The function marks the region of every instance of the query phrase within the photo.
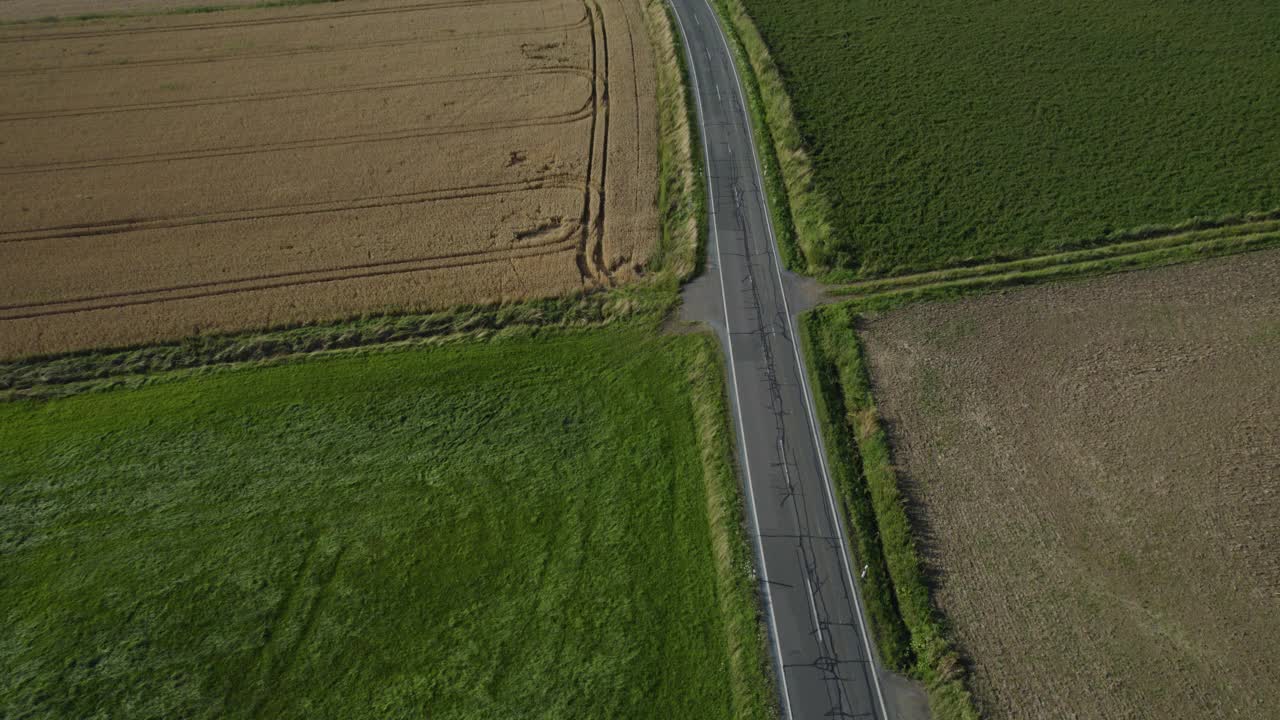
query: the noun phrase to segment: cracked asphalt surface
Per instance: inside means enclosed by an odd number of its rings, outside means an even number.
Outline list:
[[[758,162],[737,71],[717,16],[705,0],[670,0],[685,47],[708,175],[710,229],[705,274],[685,288],[682,318],[707,323],[718,333],[725,351],[741,472],[783,716],[787,718],[928,718],[922,694],[911,684],[892,675],[879,665],[870,638],[822,449],[795,328],[798,298],[813,296],[802,289],[802,281],[783,272],[769,219]]]

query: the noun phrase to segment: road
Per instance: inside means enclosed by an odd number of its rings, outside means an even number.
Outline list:
[[[795,328],[797,282],[784,273],[766,206],[758,160],[736,68],[715,11],[703,0],[670,0],[685,46],[707,167],[710,223],[707,272],[685,290],[683,317],[709,323],[720,336],[726,355],[740,466],[782,710],[785,718],[897,718],[919,716],[919,695],[880,667],[875,657],[834,497]]]

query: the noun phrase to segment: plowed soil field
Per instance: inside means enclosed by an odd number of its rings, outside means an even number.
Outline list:
[[[1266,252],[1085,283],[911,308],[869,321],[862,331],[878,403],[889,429],[900,477],[913,503],[913,522],[937,586],[936,597],[973,669],[974,689],[985,718],[1272,718],[1280,701],[1280,252]]]
[[[21,356],[326,319],[391,309],[423,309],[549,296],[614,285],[642,269],[656,237],[656,145],[652,58],[639,5],[631,0],[441,0],[425,3],[375,1],[70,23],[11,25],[0,32],[0,356]]]

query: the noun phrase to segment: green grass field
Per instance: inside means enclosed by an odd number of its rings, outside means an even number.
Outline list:
[[[279,365],[225,370],[144,387],[0,405],[0,601],[7,629],[0,638],[0,717],[240,718],[767,717],[768,705],[749,578],[727,567],[740,543],[721,401],[718,358],[709,338],[667,337],[627,327],[410,350],[342,354]]]
[[[1280,4],[1260,1],[1085,0],[1075,3],[1017,0],[981,4],[956,0],[908,0],[892,3],[863,0],[744,0],[782,73],[803,139],[812,152],[816,187],[831,200],[836,248],[803,246],[811,264],[835,269],[847,278],[933,269],[971,262],[1013,258],[1094,245],[1121,229],[1280,208]]]

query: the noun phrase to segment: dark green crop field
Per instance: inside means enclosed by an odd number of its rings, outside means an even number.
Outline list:
[[[728,456],[727,441],[702,423],[723,423],[723,410],[696,411],[699,384],[719,403],[719,362],[709,338],[667,337],[625,328],[415,350],[333,356],[277,366],[237,369],[139,388],[0,405],[0,717],[248,718],[766,717],[769,703],[757,648],[749,641],[756,625],[748,578],[725,582],[714,506],[736,496],[727,461],[708,477],[707,457]],[[732,658],[745,659],[747,675],[732,679]]]
[[[801,133],[813,154],[816,184],[834,206],[835,248],[805,248],[812,263],[866,276],[929,269],[999,258],[1008,259],[1101,243],[1121,229],[1280,209],[1280,4],[1269,0],[1081,0],[1073,3],[1021,0],[976,3],[969,0],[744,0],[784,77]]]

